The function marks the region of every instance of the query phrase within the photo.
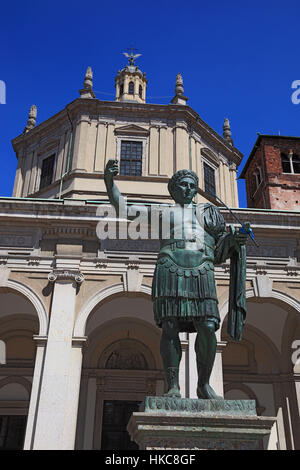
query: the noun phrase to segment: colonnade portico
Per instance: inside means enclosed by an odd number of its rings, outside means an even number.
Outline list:
[[[100,448],[103,405],[109,399],[140,401],[147,394],[164,394],[164,380],[159,348],[161,331],[154,323],[151,298],[151,284],[157,256],[156,245],[144,240],[101,241],[96,236],[97,204],[79,201],[59,203],[55,201],[18,202],[10,200],[0,204],[1,216],[5,223],[1,229],[5,240],[13,229],[19,235],[26,226],[27,246],[14,246],[21,235],[10,238],[12,246],[0,246],[0,337],[5,330],[2,321],[10,318],[11,331],[26,331],[24,345],[30,333],[31,357],[27,365],[26,360],[0,365],[0,409],[2,416],[20,412],[28,415],[24,449]],[[299,295],[298,228],[295,214],[246,210],[238,211],[239,218],[256,223],[255,232],[261,247],[256,252],[251,246],[247,247],[247,300],[249,308],[244,338],[236,351],[225,334],[229,280],[229,263],[214,267],[222,326],[217,333],[218,352],[211,380],[218,394],[230,397],[256,396],[261,413],[271,413],[271,406],[278,414],[276,435],[273,441],[283,448],[297,448],[299,444],[297,430],[299,411],[299,370],[291,363],[292,342],[300,338],[299,323],[300,301]],[[194,349],[195,334],[182,333],[181,338],[183,353],[180,369],[180,386],[183,397],[196,397],[196,363]],[[112,369],[112,362],[104,359],[109,352],[124,355],[135,346],[147,366],[139,359],[140,369]],[[6,398],[9,390],[20,399],[13,410]],[[129,381],[138,382],[141,389],[135,397]],[[227,223],[232,223],[229,214],[221,208]],[[271,358],[268,364],[264,362],[263,351]],[[22,382],[11,383],[11,379],[17,376]],[[127,383],[122,380],[126,375],[131,378]],[[235,357],[240,358],[240,363],[230,360]],[[28,299],[19,305],[17,299]],[[123,326],[124,335],[118,326]]]
[[[222,337],[227,344],[223,356],[224,397],[229,399],[246,398],[256,400],[258,414],[266,416],[278,416],[273,428],[268,446],[269,449],[297,449],[299,445],[299,434],[298,430],[299,416],[299,396],[297,392],[299,378],[292,360],[292,346],[294,339],[298,337],[300,324],[299,311],[294,309],[295,304],[288,296],[277,292],[274,297],[259,298],[254,296],[254,291],[247,291],[247,321],[243,335],[243,340],[240,344],[233,342],[226,332],[226,317],[223,321]],[[225,312],[226,305],[221,309]]]
[[[48,334],[37,334],[33,335],[37,345],[33,380],[24,448],[58,448],[73,449],[76,432],[78,443],[89,448],[100,448],[101,436],[101,416],[104,397],[112,396],[125,399],[134,396],[142,400],[145,393],[161,394],[164,390],[164,380],[159,355],[160,330],[155,326],[153,320],[149,286],[142,284],[139,292],[126,292],[123,283],[108,286],[94,294],[84,304],[80,312],[76,315],[75,301],[84,278],[77,273],[61,271],[53,281],[53,296]],[[288,323],[285,330],[272,331],[273,341],[284,349],[272,356],[274,360],[268,387],[273,383],[272,405],[277,414],[277,428],[273,440],[273,445],[278,445],[282,448],[292,448],[297,446],[297,432],[292,431],[296,421],[295,414],[299,406],[297,400],[298,376],[290,361],[290,349],[284,357],[285,345],[290,345],[298,331],[294,328],[294,336],[286,335],[290,329]],[[148,330],[153,332],[155,340],[152,346],[145,346],[156,358],[151,364],[151,371],[134,370],[130,373],[134,381],[143,376],[148,388],[136,395],[118,389],[118,394],[106,388],[108,377],[121,377],[124,372],[108,371],[103,360],[106,350],[118,341],[125,339],[134,339],[131,332],[140,329],[143,322],[145,332],[141,338],[135,338],[143,346]],[[258,406],[264,407],[264,398],[256,391],[263,385],[252,387],[255,380],[251,375],[251,366],[246,377],[246,370],[237,366],[232,376],[231,365],[226,363],[226,349],[229,340],[225,335],[227,302],[220,309],[222,324],[218,333],[219,361],[215,364],[212,379],[222,391],[224,379],[225,387],[225,397],[242,399],[245,394],[250,398],[256,395]],[[248,318],[243,342],[238,345],[247,349],[248,337],[252,330],[263,336],[262,325],[252,326],[252,312],[256,305],[265,305],[264,314],[275,301],[272,321],[293,322],[299,331],[299,320],[294,299],[279,291],[273,292],[274,298],[258,299],[260,304],[252,304],[256,299],[254,291],[250,289],[247,293],[248,301]],[[181,334],[183,353],[180,374],[182,396],[194,397],[196,369],[193,346],[194,334]],[[83,404],[83,408],[78,410],[80,385],[82,394],[90,398],[94,396],[95,404],[93,409]],[[98,354],[102,359],[102,364],[95,363],[90,353],[100,347]],[[103,333],[104,326],[111,334],[100,337],[95,333],[97,329]],[[112,333],[123,328],[126,334],[115,338]],[[97,425],[92,435],[88,422],[89,420]],[[82,346],[87,368],[81,368],[82,356]],[[222,365],[222,351],[225,352],[225,369]],[[255,343],[252,358],[257,353]],[[87,337],[90,344],[84,344]],[[92,364],[92,373],[88,372]],[[275,384],[271,381],[275,376]],[[39,333],[45,333],[42,328]],[[290,419],[291,411],[294,417]],[[116,310],[114,303],[119,306]]]

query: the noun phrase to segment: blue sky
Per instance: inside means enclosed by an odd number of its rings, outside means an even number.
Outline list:
[[[0,174],[1,196],[11,196],[16,166],[16,160],[10,141],[24,130],[30,105],[35,104],[38,108],[38,124],[78,97],[87,66],[91,65],[94,73],[94,89],[98,99],[114,100],[114,78],[118,70],[125,66],[126,60],[121,53],[132,44],[144,55],[137,62],[148,78],[147,102],[167,104],[173,95],[176,73],[183,74],[185,94],[189,99],[188,103],[208,124],[221,134],[224,117],[229,117],[235,146],[245,155],[239,170],[241,170],[257,137],[257,132],[269,134],[300,135],[300,105],[291,103],[292,81],[300,80],[299,37],[300,1],[216,1],[212,2],[190,1],[165,1],[139,2],[135,0],[107,2],[91,0],[86,2],[64,0],[1,2],[0,61],[0,80],[5,81],[7,92],[5,105],[0,104],[0,151],[2,167]],[[240,205],[246,207],[244,184],[239,183]]]

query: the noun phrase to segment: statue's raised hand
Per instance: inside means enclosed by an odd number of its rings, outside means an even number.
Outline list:
[[[119,167],[118,160],[114,159],[109,159],[106,165],[104,174],[106,178],[111,178],[111,179],[119,173]]]

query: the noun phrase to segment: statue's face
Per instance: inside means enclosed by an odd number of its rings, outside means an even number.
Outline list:
[[[191,203],[193,198],[197,192],[197,187],[195,183],[195,181],[192,177],[186,176],[177,181],[176,185],[173,191],[173,195],[175,202],[182,205]]]

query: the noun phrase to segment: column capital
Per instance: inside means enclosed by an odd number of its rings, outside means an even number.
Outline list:
[[[33,339],[37,344],[39,346],[45,346],[47,342],[48,336],[44,335],[40,336],[42,335],[33,335]]]
[[[51,273],[48,274],[48,279],[50,283],[54,283],[57,281],[69,281],[74,282],[74,280],[77,284],[81,284],[84,280],[84,277],[82,273],[78,270],[58,270],[54,269]]]
[[[73,337],[72,340],[72,347],[77,347],[82,348],[84,344],[87,340],[87,336],[83,336],[81,337]]]

